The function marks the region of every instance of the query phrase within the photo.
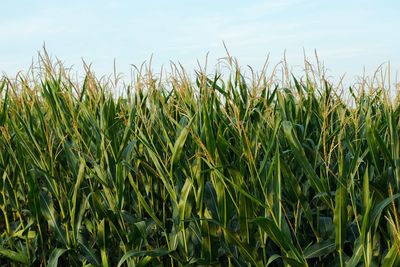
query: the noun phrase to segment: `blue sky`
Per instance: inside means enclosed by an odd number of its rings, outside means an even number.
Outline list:
[[[250,65],[256,69],[260,69],[269,53],[272,65],[281,60],[285,51],[289,63],[295,68],[303,63],[303,48],[309,58],[313,58],[314,48],[332,76],[337,76],[346,73],[349,78],[362,73],[364,66],[369,73],[382,63],[390,60],[392,71],[400,70],[400,36],[398,32],[400,28],[400,1],[341,1],[310,0],[254,1],[182,1],[117,1],[113,0],[81,1],[41,1],[21,0],[2,2],[2,15],[0,19],[0,71],[12,75],[20,70],[26,70],[44,44],[51,55],[56,56],[78,72],[82,70],[82,58],[93,66],[94,70],[100,74],[112,73],[114,58],[118,70],[128,74],[130,64],[139,64],[153,56],[153,65],[156,70],[162,65],[169,66],[169,60],[181,62],[183,66],[192,69],[197,67],[197,60],[204,62],[205,56],[209,51],[209,69],[213,68],[218,58],[226,56],[222,41],[225,42],[231,54],[239,59],[241,65]]]

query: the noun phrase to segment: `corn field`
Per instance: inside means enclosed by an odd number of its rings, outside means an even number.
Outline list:
[[[40,68],[32,69],[32,73],[12,79],[3,74],[0,84],[0,266],[400,266],[400,96],[391,97],[388,86],[374,79],[350,87],[346,98],[333,84],[308,71],[301,79],[284,73],[282,80],[274,74],[248,72],[248,76],[231,60],[229,75],[198,71],[193,79],[178,66],[166,77],[157,76],[148,68],[137,68],[132,84],[123,84],[123,94],[116,94],[113,79],[98,79],[88,68],[83,82],[77,83],[63,66],[42,57]]]

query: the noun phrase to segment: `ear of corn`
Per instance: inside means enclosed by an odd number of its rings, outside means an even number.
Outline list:
[[[89,70],[82,84],[73,82],[61,65],[53,65],[45,57],[40,65],[45,66],[35,77],[19,76],[16,81],[3,76],[0,82],[0,266],[34,265],[51,266],[63,265],[78,266],[209,266],[398,266],[400,262],[399,208],[400,190],[400,98],[389,100],[389,91],[371,84],[369,95],[363,89],[366,83],[350,89],[354,103],[347,106],[334,87],[324,80],[320,83],[288,77],[281,82],[267,77],[265,72],[248,80],[231,60],[232,74],[227,76],[198,73],[193,83],[183,70],[176,68],[167,81],[161,81],[149,71],[138,70],[133,87],[125,86],[126,95],[119,96],[112,92],[114,86],[104,80],[97,80]]]

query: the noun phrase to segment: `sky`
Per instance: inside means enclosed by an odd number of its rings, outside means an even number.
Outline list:
[[[328,70],[328,74],[337,77],[345,74],[349,80],[365,71],[371,74],[380,64],[390,62],[391,70],[395,75],[400,68],[400,15],[400,1],[389,0],[375,1],[364,1],[360,0],[346,1],[308,0],[254,1],[213,1],[209,0],[197,1],[186,0],[168,1],[89,0],[83,1],[17,0],[19,1],[3,1],[0,22],[0,72],[11,76],[20,71],[27,70],[45,44],[47,51],[52,57],[56,57],[79,73],[83,71],[82,60],[91,65],[95,72],[101,75],[113,72],[114,60],[118,72],[129,74],[131,64],[138,65],[152,57],[152,65],[155,70],[169,66],[170,61],[179,62],[188,70],[197,69],[197,61],[204,63],[208,53],[208,69],[212,71],[219,59],[226,56],[223,41],[231,55],[237,58],[240,64],[244,66],[249,65],[259,71],[268,56],[271,67],[285,56],[294,72],[303,66],[304,53],[309,60],[314,60],[314,50]]]

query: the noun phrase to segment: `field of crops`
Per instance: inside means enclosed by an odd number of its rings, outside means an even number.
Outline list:
[[[247,69],[246,74],[233,61],[227,60],[231,73],[223,76],[198,71],[196,78],[188,78],[183,69],[176,67],[168,76],[161,79],[146,68],[137,69],[132,84],[124,86],[120,96],[115,93],[114,79],[99,80],[88,71],[85,80],[77,84],[62,66],[43,59],[28,77],[21,75],[16,79],[0,78],[0,266],[400,266],[400,97],[389,97],[389,88],[377,78],[374,82],[365,81],[349,89],[346,97],[339,95],[340,91],[309,72],[298,78],[266,71],[256,74]]]

